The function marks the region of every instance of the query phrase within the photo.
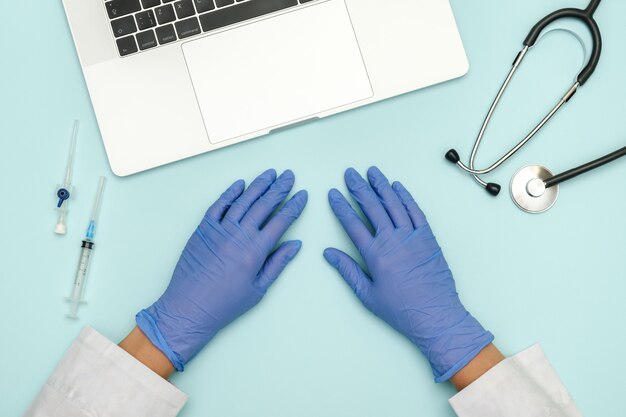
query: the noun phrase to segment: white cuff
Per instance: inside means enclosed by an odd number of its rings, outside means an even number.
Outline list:
[[[96,415],[100,417],[174,417],[179,413],[187,400],[187,396],[167,381],[159,376],[133,357],[90,327],[85,327],[71,346],[24,417],[79,417]]]
[[[539,345],[535,345],[511,358],[506,359],[449,400],[456,414],[461,417],[582,417],[581,413],[578,409]]]

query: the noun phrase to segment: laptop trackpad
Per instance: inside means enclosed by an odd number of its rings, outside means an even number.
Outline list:
[[[183,45],[184,54],[210,141],[216,143],[233,138],[265,131],[311,117],[319,113],[368,98],[373,94],[344,0],[330,0],[209,36]]]

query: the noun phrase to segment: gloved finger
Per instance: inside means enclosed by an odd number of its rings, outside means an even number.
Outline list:
[[[229,187],[207,211],[205,217],[217,222],[221,221],[224,215],[234,202],[241,194],[245,188],[245,182],[242,180],[238,180]]]
[[[276,171],[273,169],[269,169],[257,177],[236,201],[232,205],[224,217],[224,219],[237,223],[243,218],[246,213],[262,194],[263,195],[276,179]]]
[[[427,220],[424,214],[412,196],[400,182],[394,182],[392,185],[393,190],[394,190],[404,205],[411,220],[415,229],[419,229],[418,228],[428,224]]]
[[[289,262],[293,260],[301,248],[303,242],[299,241],[288,241],[283,243],[268,257],[256,279],[255,283],[264,293],[278,277],[289,263]]]
[[[293,187],[295,179],[293,171],[287,170],[277,178],[266,193],[261,196],[252,206],[245,215],[240,224],[260,228],[270,215],[284,200],[291,191]]]
[[[337,189],[331,189],[328,196],[330,205],[335,215],[354,244],[359,249],[367,246],[373,238],[370,232],[366,226],[343,195]]]
[[[389,216],[396,227],[412,226],[411,220],[408,215],[407,211],[396,193],[392,188],[388,180],[382,172],[377,167],[373,166],[367,172],[369,182],[374,190],[378,195],[383,206],[386,210]]]
[[[308,201],[308,194],[304,189],[295,194],[279,211],[275,216],[271,218],[267,224],[263,227],[262,231],[263,235],[267,238],[271,248],[280,240],[283,235],[292,224],[302,213]]]
[[[355,199],[377,233],[381,230],[393,227],[393,225],[390,218],[376,194],[367,181],[364,180],[354,168],[349,168],[345,174],[345,182],[351,194]]]
[[[328,263],[336,269],[360,300],[363,302],[369,297],[372,281],[357,263],[348,255],[337,249],[329,248],[324,251],[324,256]]]

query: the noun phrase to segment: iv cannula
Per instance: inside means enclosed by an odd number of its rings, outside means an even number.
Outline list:
[[[70,198],[72,185],[73,168],[74,158],[79,127],[80,124],[78,120],[75,120],[73,126],[67,164],[64,181],[60,186],[58,186],[56,195],[58,199],[56,208],[59,211],[57,223],[54,230],[55,233],[63,235],[66,233],[66,220],[68,209],[66,201]]]
[[[71,143],[69,152],[68,156],[68,160],[64,185],[70,186],[71,182],[73,173],[73,166],[76,144],[80,122],[77,120],[75,120],[73,126]]]
[[[106,180],[105,177],[100,177],[98,188],[91,216],[89,222],[85,237],[82,241],[80,258],[76,274],[73,283],[70,297],[66,299],[71,303],[70,312],[67,317],[77,319],[78,304],[84,303],[84,290],[91,253],[95,245],[94,240],[95,232],[101,204],[105,184]]]

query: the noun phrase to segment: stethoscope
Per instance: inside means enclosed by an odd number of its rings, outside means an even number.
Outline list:
[[[445,154],[446,159],[472,175],[476,181],[492,196],[497,196],[501,190],[500,184],[486,182],[480,176],[491,172],[508,160],[534,137],[574,95],[579,88],[585,84],[594,72],[599,62],[602,49],[602,38],[598,25],[593,16],[602,0],[592,0],[586,9],[568,8],[555,11],[538,22],[531,30],[524,42],[524,46],[515,59],[511,69],[488,112],[474,145],[468,166],[461,162],[458,152],[452,149]],[[554,22],[566,18],[573,18],[583,22],[591,31],[593,46],[588,62],[577,77],[576,81],[552,109],[528,135],[492,165],[484,170],[475,169],[475,159],[486,130],[499,103],[511,80],[528,52],[537,42],[543,31]],[[519,208],[530,213],[544,212],[553,206],[559,194],[559,184],[606,164],[626,155],[626,147],[593,161],[558,175],[553,175],[551,171],[540,165],[525,166],[514,175],[510,185],[511,196]]]

